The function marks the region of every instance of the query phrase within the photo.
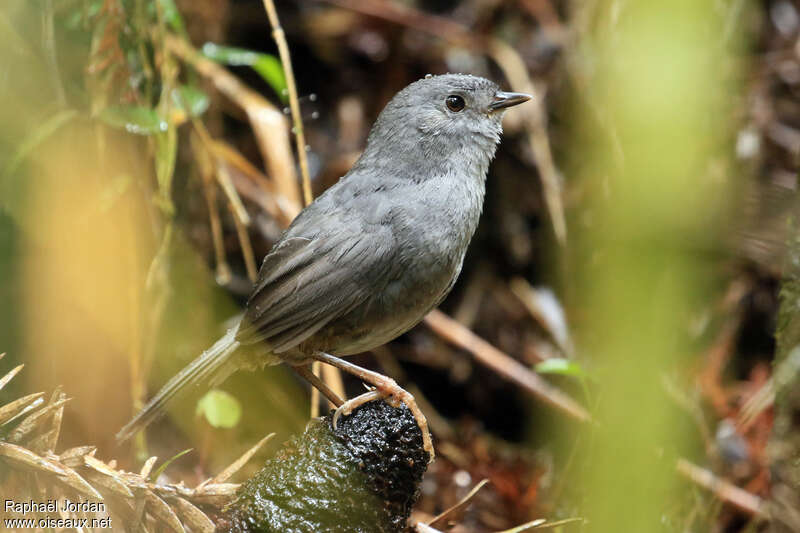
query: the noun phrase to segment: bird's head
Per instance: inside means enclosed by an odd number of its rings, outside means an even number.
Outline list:
[[[432,163],[442,163],[464,160],[488,166],[502,132],[501,124],[503,113],[507,108],[529,100],[531,96],[521,93],[502,92],[492,81],[476,76],[460,74],[447,74],[436,76],[428,76],[411,84],[398,93],[384,108],[370,134],[366,154],[372,152],[383,155],[392,154],[395,165],[400,157],[411,160],[423,158]]]

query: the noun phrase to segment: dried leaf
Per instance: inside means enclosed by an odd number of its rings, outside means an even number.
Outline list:
[[[0,458],[12,464],[37,471],[56,476],[62,482],[81,493],[99,500],[103,499],[101,495],[73,470],[65,466],[43,457],[37,455],[23,447],[5,442],[0,442]]]
[[[156,494],[149,490],[145,490],[144,494],[147,505],[147,510],[155,517],[159,519],[162,523],[178,533],[185,533],[185,530],[174,511],[160,498]]]
[[[5,375],[0,379],[0,390],[2,390],[5,386],[8,383],[24,368],[24,364],[20,364]],[[6,354],[1,354],[4,355]]]
[[[196,489],[193,497],[193,501],[220,506],[224,505],[230,501],[234,496],[240,485],[231,483],[213,484],[209,483],[201,488]]]
[[[30,410],[35,408],[42,403],[44,394],[43,391],[25,396],[0,407],[0,425],[6,424],[16,417],[21,415]]]
[[[115,476],[104,475],[98,472],[91,470],[85,473],[85,477],[95,485],[99,486],[117,495],[133,499],[135,494],[127,487],[123,481]]]
[[[47,450],[54,450],[57,444],[60,433],[64,408],[63,405],[55,411],[52,417],[52,430],[50,439],[47,443]],[[51,397],[51,403],[67,398],[66,395],[61,391],[61,387],[59,386]]]
[[[211,521],[209,517],[198,508],[185,499],[178,497],[169,499],[169,502],[177,513],[182,517],[185,524],[193,531],[204,533],[213,533],[216,528],[215,524]]]
[[[37,454],[43,454],[51,449],[49,446],[54,436],[58,434],[57,428],[51,428],[51,429],[32,439],[26,443],[26,447]]]
[[[7,440],[12,443],[18,443],[32,433],[47,421],[47,417],[66,403],[69,399],[65,398],[47,406],[37,411],[32,413],[23,420],[8,436]]]
[[[153,456],[147,459],[142,468],[140,472],[140,476],[144,479],[148,479],[150,473],[154,465],[157,460],[157,456]]]
[[[96,451],[96,446],[77,446],[64,451],[58,457],[59,461],[67,466],[74,468],[84,465],[84,457],[89,456]]]

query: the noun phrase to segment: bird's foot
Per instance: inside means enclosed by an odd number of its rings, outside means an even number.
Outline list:
[[[424,450],[429,454],[429,462],[433,461],[435,454],[426,418],[417,405],[414,396],[398,385],[393,379],[380,375],[379,379],[374,380],[375,389],[348,400],[335,410],[332,420],[333,429],[336,429],[338,420],[341,415],[349,415],[357,408],[369,402],[382,399],[394,407],[399,407],[402,403],[406,406],[414,417],[422,434]]]

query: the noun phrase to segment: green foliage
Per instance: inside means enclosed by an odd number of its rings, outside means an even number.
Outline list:
[[[208,42],[202,48],[202,53],[210,59],[231,66],[249,66],[261,76],[272,88],[282,101],[286,101],[286,83],[281,63],[277,58],[271,55],[239,48],[219,45]]]
[[[581,378],[582,379],[586,377],[586,375],[581,365],[574,361],[561,358],[549,358],[535,365],[534,369],[537,373],[544,374],[552,374],[563,375]]]
[[[161,118],[156,110],[148,107],[140,106],[109,106],[101,111],[98,116],[100,120],[113,127],[126,130],[131,133],[141,135],[151,135],[157,133],[166,131],[169,123]]]
[[[209,103],[209,99],[208,95],[196,87],[187,85],[182,85],[172,91],[171,95],[173,104],[175,109],[180,110],[186,115],[190,117],[196,117],[201,115],[208,109]]]
[[[189,448],[178,453],[171,458],[166,461],[161,465],[154,471],[153,471],[149,477],[150,481],[156,482],[160,476],[166,469],[172,463],[179,458],[187,454],[193,450],[193,448]]]
[[[240,402],[230,394],[224,391],[217,389],[212,389],[201,398],[198,402],[196,410],[197,416],[203,416],[211,426],[217,428],[231,428],[237,425],[241,417],[242,411]]]

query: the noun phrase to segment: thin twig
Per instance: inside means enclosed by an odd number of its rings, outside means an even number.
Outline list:
[[[293,131],[295,135],[297,155],[301,171],[303,197],[305,205],[311,204],[313,198],[311,189],[306,150],[306,144],[295,80],[289,50],[284,31],[280,24],[273,0],[262,0],[272,29],[273,37],[277,45],[286,81],[293,124]]]
[[[446,340],[470,352],[479,362],[520,386],[538,398],[581,421],[590,421],[590,415],[586,410],[564,392],[546,382],[536,374],[520,363],[495,347],[440,311],[435,310],[426,315],[425,322],[433,331]]]
[[[203,190],[207,205],[212,236],[212,240],[216,262],[216,278],[218,283],[226,285],[230,282],[231,274],[226,258],[224,246],[222,228],[217,201],[217,191],[213,184],[213,163],[209,148],[209,136],[201,121],[194,120],[193,124],[195,128],[196,136],[191,139],[199,141],[193,144],[194,154],[197,161],[203,185]]]
[[[428,522],[427,526],[436,527],[446,526],[446,519],[463,510],[466,508],[474,497],[489,481],[488,479],[483,479],[477,484],[458,502],[444,511]]]
[[[718,477],[708,470],[693,464],[683,458],[679,458],[676,465],[678,472],[694,483],[711,491],[717,498],[734,506],[752,515],[759,517],[766,517],[767,513],[766,505],[763,499]]]
[[[278,48],[280,58],[286,80],[293,125],[292,130],[295,136],[297,155],[301,171],[304,205],[309,205],[313,199],[306,152],[306,144],[295,79],[291,62],[290,54],[284,31],[280,24],[273,0],[262,0],[272,29],[272,34]],[[333,386],[334,391],[344,396],[341,376],[337,368],[332,372],[328,372],[325,380],[327,384]],[[312,390],[311,407],[311,417],[319,416],[320,392],[315,386]],[[312,363],[311,371],[316,377],[321,375],[321,363],[316,361]]]

